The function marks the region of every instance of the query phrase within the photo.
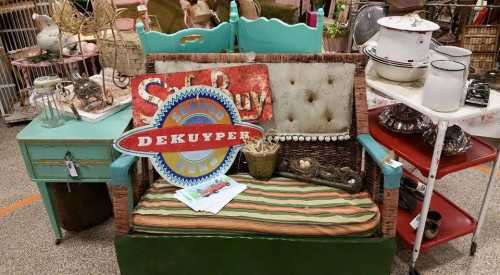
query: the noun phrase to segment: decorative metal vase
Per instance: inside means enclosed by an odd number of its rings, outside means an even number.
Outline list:
[[[464,153],[472,146],[471,136],[465,133],[459,126],[455,125],[448,128],[446,132],[442,153],[446,156],[451,156],[459,154]],[[434,126],[423,133],[423,137],[424,141],[429,145],[433,147],[435,143],[437,134],[437,127]]]
[[[62,109],[59,103],[56,99],[56,92],[58,87],[61,83],[61,78],[54,76],[45,76],[43,77],[39,77],[34,80],[34,89],[30,97],[30,101],[32,105],[36,108],[39,113],[38,117],[41,123],[45,127],[50,128],[54,128],[60,126],[64,123],[64,118]]]
[[[409,134],[422,133],[426,130],[432,126],[431,121],[424,115],[410,108],[405,105],[400,103],[401,104],[395,104],[387,107],[380,113],[378,118],[380,124],[389,130],[393,132],[405,134]]]

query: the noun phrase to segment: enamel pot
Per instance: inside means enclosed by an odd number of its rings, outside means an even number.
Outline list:
[[[376,22],[381,26],[378,38],[377,55],[381,57],[392,61],[409,63],[421,61],[428,57],[432,32],[439,29],[439,26],[433,22],[422,19],[416,14],[410,14],[412,15],[383,17]]]

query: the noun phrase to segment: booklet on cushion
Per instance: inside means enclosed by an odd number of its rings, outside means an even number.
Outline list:
[[[235,197],[242,192],[246,190],[247,186],[239,183],[228,176],[224,175],[199,185],[178,190],[174,196],[179,200],[187,205],[195,211],[204,211],[216,214],[228,203]]]

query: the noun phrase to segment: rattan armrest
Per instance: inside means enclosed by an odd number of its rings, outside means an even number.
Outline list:
[[[384,160],[388,154],[386,150],[377,142],[373,138],[370,134],[361,134],[356,137],[357,139],[371,158],[377,165],[380,169],[383,175],[383,199],[381,207],[381,230],[384,237],[394,237],[396,233],[398,207],[399,193],[399,188],[402,175],[402,167],[395,168],[385,163]]]
[[[133,199],[133,180],[131,174],[131,169],[138,159],[137,157],[123,154],[111,164],[111,182],[110,182],[113,201],[114,220],[117,234],[126,234],[129,230],[129,216],[133,209],[134,200]]]

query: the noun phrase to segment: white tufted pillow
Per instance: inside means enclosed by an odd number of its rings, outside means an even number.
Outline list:
[[[348,138],[352,120],[353,88],[355,64],[333,63],[267,63],[269,70],[273,101],[273,119],[261,126],[267,129],[273,128],[277,130],[282,139],[287,137],[296,140],[332,140]],[[178,62],[167,61],[163,62],[156,62],[154,70],[158,73],[165,73],[185,71],[225,66],[235,66],[242,65],[246,63],[230,64],[204,64],[189,62]]]

